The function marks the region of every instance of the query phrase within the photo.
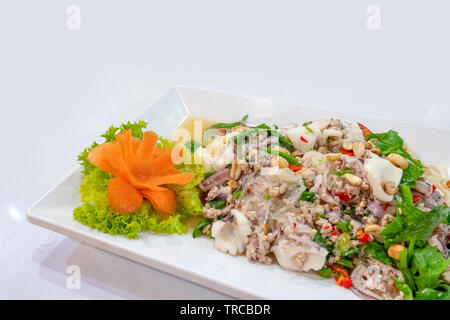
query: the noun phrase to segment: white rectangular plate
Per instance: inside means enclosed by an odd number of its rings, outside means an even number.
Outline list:
[[[333,280],[325,280],[313,274],[296,273],[284,270],[275,264],[268,266],[251,263],[244,257],[235,257],[224,254],[215,249],[211,240],[205,237],[193,239],[190,232],[184,235],[164,235],[145,232],[136,240],[130,240],[122,236],[113,236],[99,232],[81,224],[74,220],[72,215],[74,208],[80,205],[78,190],[82,177],[79,167],[28,210],[27,218],[30,222],[74,238],[91,245],[235,297],[247,299],[359,299],[351,291],[335,285]],[[256,123],[281,124],[333,117],[345,120],[361,122],[376,132],[384,132],[392,128],[399,132],[425,163],[435,163],[450,167],[450,155],[445,147],[450,139],[450,131],[392,122],[387,119],[375,119],[323,110],[297,106],[261,99],[226,94],[183,87],[174,87],[147,109],[138,119],[146,120],[149,124],[148,128],[168,138],[172,132],[188,115],[209,119],[216,119],[222,122],[234,121],[249,113],[249,123]]]

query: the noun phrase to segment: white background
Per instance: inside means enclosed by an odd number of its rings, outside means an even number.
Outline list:
[[[377,0],[257,1],[214,0],[114,1],[97,0],[75,1],[56,0],[26,1],[17,0],[0,2],[0,148],[0,298],[112,299],[129,298],[205,299],[228,298],[220,294],[127,260],[80,244],[67,238],[28,223],[25,218],[26,209],[75,167],[77,154],[108,126],[134,118],[172,85],[178,84],[280,100],[296,104],[332,109],[442,128],[450,128],[450,35],[450,3],[446,1]],[[80,265],[82,274],[81,290],[68,290],[66,268],[72,264]],[[66,25],[68,5],[77,4],[81,10],[81,30],[69,30]],[[371,30],[366,27],[368,5],[378,5],[381,10],[381,30]]]

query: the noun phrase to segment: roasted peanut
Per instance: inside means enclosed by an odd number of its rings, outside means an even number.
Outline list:
[[[397,193],[398,192],[398,188],[394,181],[386,181],[384,182],[383,183],[383,188],[386,193],[390,195],[393,195]]]
[[[388,255],[392,258],[397,259],[395,260],[400,260],[400,252],[406,248],[402,245],[398,244],[393,244],[395,245],[390,246],[388,250]]]
[[[394,154],[390,154],[385,158],[389,161],[395,166],[404,170],[409,167],[409,163],[407,159],[397,154],[392,153]]]
[[[276,166],[278,163],[278,167],[281,169],[287,168],[289,167],[289,163],[288,162],[285,158],[278,156],[274,156],[271,161],[272,166]]]
[[[361,186],[361,185],[363,181],[361,178],[352,174],[347,173],[343,175],[343,178],[349,183],[355,186]]]
[[[319,147],[317,151],[321,153],[325,154],[329,151],[323,146],[322,146],[320,147]]]
[[[328,153],[330,154],[326,154],[325,157],[328,161],[333,162],[338,160],[341,159],[342,155],[341,153]]]
[[[353,143],[349,141],[344,141],[343,144],[343,149],[348,151],[353,149]]]
[[[233,180],[229,180],[227,183],[227,185],[231,187],[232,189],[236,189],[238,187],[239,183],[235,180],[231,179]]]
[[[376,224],[370,224],[365,227],[364,232],[365,232],[370,235],[374,238],[379,241],[382,241],[382,236],[381,238],[380,234],[382,230],[382,227]]]
[[[364,155],[365,151],[365,143],[361,141],[356,141],[358,142],[354,142],[352,146],[354,155],[357,157],[360,157]]]
[[[277,146],[272,149],[275,150],[285,153],[289,155],[291,155],[291,153],[286,149],[279,146]]]

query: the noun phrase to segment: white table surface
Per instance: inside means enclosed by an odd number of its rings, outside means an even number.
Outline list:
[[[7,299],[187,299],[205,299],[230,298],[219,293],[88,246],[28,223],[25,218],[27,208],[64,177],[76,164],[76,155],[108,126],[135,117],[171,86],[177,84],[279,100],[291,103],[321,107],[443,128],[450,128],[450,95],[449,84],[450,66],[449,19],[450,5],[448,1],[366,0],[340,1],[218,1],[214,0],[116,1],[60,0],[33,1],[4,1],[0,6],[0,114],[2,135],[0,141],[0,298]],[[67,9],[73,3],[81,8],[81,30],[69,30],[66,25]],[[367,29],[367,6],[377,4],[381,11],[381,30]],[[66,286],[68,265],[78,265],[81,269],[81,288],[71,290]]]

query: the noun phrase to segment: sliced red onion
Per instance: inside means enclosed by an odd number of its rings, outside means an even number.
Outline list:
[[[296,226],[294,230],[296,233],[303,234],[312,234],[313,232],[312,228],[307,225],[303,224],[296,224]]]
[[[203,181],[199,186],[201,190],[205,192],[209,190],[215,186],[220,185],[226,181],[230,179],[230,172],[231,170],[227,168],[220,171],[212,175]]]
[[[386,211],[380,206],[379,202],[373,201],[371,202],[369,202],[367,206],[369,210],[370,210],[372,214],[379,218],[383,218],[386,213]]]
[[[419,181],[416,181],[416,186],[412,189],[419,192],[425,195],[430,195],[433,193],[433,189],[432,185],[427,182],[421,180],[417,180]]]
[[[333,218],[338,219],[340,218],[342,214],[341,210],[334,210],[336,211],[331,211],[325,214],[326,218]]]

